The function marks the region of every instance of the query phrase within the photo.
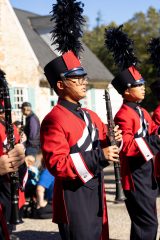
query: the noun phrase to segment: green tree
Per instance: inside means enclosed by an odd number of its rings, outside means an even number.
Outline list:
[[[160,12],[150,6],[146,14],[141,12],[134,14],[133,18],[124,24],[123,29],[134,42],[134,50],[135,54],[138,58],[139,62],[138,68],[142,75],[146,81],[146,96],[145,100],[143,104],[148,110],[152,111],[153,108],[155,108],[155,100],[152,95],[149,86],[154,81],[156,76],[156,72],[153,66],[149,62],[149,55],[147,51],[147,44],[151,38],[160,36]],[[85,32],[83,40],[86,44],[97,56],[112,73],[116,75],[118,71],[117,66],[115,66],[113,58],[104,45],[104,34],[105,28],[114,27],[118,25],[114,22],[112,22],[106,26],[102,25],[96,27],[91,31],[87,31]]]

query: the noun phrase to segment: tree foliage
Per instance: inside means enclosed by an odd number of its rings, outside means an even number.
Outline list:
[[[158,37],[160,36],[160,12],[151,6],[145,14],[141,12],[135,14],[132,19],[125,23],[124,24],[123,30],[127,33],[130,38],[134,40],[135,54],[140,62],[138,66],[139,70],[146,81],[146,97],[143,103],[144,107],[151,111],[155,108],[156,101],[153,96],[151,92],[149,87],[151,83],[155,80],[156,76],[156,71],[153,65],[149,61],[149,55],[147,51],[147,45],[151,38]],[[113,27],[118,26],[115,22],[111,22],[111,23],[107,25],[103,25],[95,27],[92,31],[87,30],[84,35],[83,40],[86,44],[97,56],[110,71],[115,75],[117,74],[119,70],[115,65],[113,59],[111,55],[105,47],[104,44],[104,34],[105,28]]]

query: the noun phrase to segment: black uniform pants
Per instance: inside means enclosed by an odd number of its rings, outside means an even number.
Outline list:
[[[70,235],[69,226],[68,224],[58,224],[59,232],[62,240],[70,240],[71,239]]]
[[[1,225],[0,226],[0,240],[5,240],[5,236]]]
[[[140,168],[134,170],[132,174],[132,175],[134,182],[135,187],[135,191],[124,191],[126,197],[126,201],[125,202],[131,221],[131,229],[130,240],[156,240],[157,230],[158,226],[157,213],[156,204],[157,192],[157,185],[154,178],[153,173],[152,162],[150,161],[141,166]]]
[[[102,188],[100,176],[92,179],[84,185],[79,184],[72,181],[72,184],[68,182],[64,183],[64,196],[69,224],[58,224],[60,233],[62,240],[99,240],[102,232],[102,220],[103,216],[102,203]]]

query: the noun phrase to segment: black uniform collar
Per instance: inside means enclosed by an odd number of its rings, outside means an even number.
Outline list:
[[[132,108],[133,109],[137,109],[137,108],[139,105],[140,104],[136,102],[132,102],[124,101],[124,104]]]
[[[63,99],[59,99],[58,103],[64,107],[71,111],[77,111],[81,108],[81,104],[79,102],[76,104]]]

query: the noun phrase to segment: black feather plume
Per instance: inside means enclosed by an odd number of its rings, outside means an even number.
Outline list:
[[[5,78],[5,74],[6,76],[5,72],[0,69],[0,87],[1,89],[4,88],[8,87],[8,84]],[[2,97],[2,95],[0,95],[0,100]]]
[[[79,39],[82,37],[83,33],[82,28],[85,22],[85,20],[83,16],[82,17],[84,3],[83,5],[81,2],[76,2],[76,0],[57,0],[57,4],[53,4],[52,16],[51,21],[53,21],[53,30],[51,31],[52,35],[52,40],[53,40],[52,44],[55,44],[59,46],[55,49],[57,50],[63,54],[64,53],[70,50],[74,52],[77,57],[79,54],[83,49],[82,45]]]
[[[156,68],[158,76],[160,77],[160,37],[156,38],[153,38],[148,44],[148,49],[147,49],[150,54],[150,59],[149,59],[150,61]]]
[[[116,65],[122,70],[123,70],[131,66],[132,65],[136,66],[137,62],[138,64],[138,60],[135,56],[133,50],[133,40],[129,39],[126,33],[125,34],[122,30],[123,25],[121,25],[117,28],[113,28],[105,29],[105,45],[112,54]]]
[[[5,77],[5,73],[0,69],[0,79]]]

